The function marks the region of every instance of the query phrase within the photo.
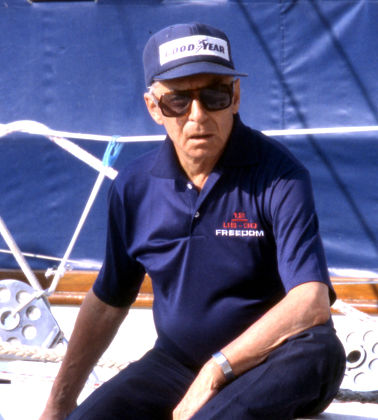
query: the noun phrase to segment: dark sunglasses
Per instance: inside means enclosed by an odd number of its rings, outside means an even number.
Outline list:
[[[164,116],[169,117],[179,117],[188,113],[190,109],[193,99],[198,99],[203,107],[208,111],[217,111],[225,109],[231,105],[233,96],[234,88],[233,90],[234,81],[230,84],[219,84],[197,89],[190,90],[169,92],[164,94],[158,99],[152,94],[155,102],[160,108]]]

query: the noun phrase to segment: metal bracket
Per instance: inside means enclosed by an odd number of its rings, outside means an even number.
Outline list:
[[[32,296],[35,295],[35,290],[27,284],[18,280],[8,279],[0,281],[0,338],[4,341],[12,343],[12,342],[35,346],[52,347],[58,343],[63,338],[63,334],[57,322],[51,313],[48,301],[43,294],[39,297],[31,300]],[[29,300],[31,301],[20,310],[16,312],[13,310]]]

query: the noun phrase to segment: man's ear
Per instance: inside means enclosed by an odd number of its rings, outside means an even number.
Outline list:
[[[234,83],[234,92],[232,105],[234,115],[235,114],[239,111],[240,101],[240,79],[237,79]]]
[[[163,125],[163,120],[161,111],[159,107],[155,102],[152,97],[150,93],[146,93],[144,94],[144,98],[146,105],[146,106],[151,116],[156,123],[160,125]]]

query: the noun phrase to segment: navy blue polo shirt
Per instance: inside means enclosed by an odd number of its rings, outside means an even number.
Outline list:
[[[319,232],[309,173],[281,144],[243,125],[236,115],[233,129],[224,153],[200,192],[190,183],[180,166],[171,140],[167,138],[160,148],[135,161],[117,176],[109,191],[109,218],[105,261],[94,285],[94,293],[106,303],[116,306],[130,305],[135,299],[146,271],[151,276],[154,292],[154,318],[158,335],[157,344],[188,365],[199,366],[215,352],[235,338],[297,285],[311,281],[323,282],[330,286],[331,299],[335,298],[330,282]]]

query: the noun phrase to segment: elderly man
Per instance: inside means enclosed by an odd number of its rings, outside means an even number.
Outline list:
[[[152,118],[166,129],[168,136],[162,146],[139,159],[118,175],[110,190],[108,232],[105,262],[93,287],[84,301],[62,366],[41,419],[62,420],[72,411],[68,419],[85,419],[182,420],[191,418],[199,420],[287,419],[317,413],[324,409],[336,394],[344,372],[345,355],[332,327],[330,304],[335,298],[328,274],[319,232],[308,172],[282,145],[243,125],[238,114],[240,99],[240,81],[234,77],[245,76],[234,69],[229,41],[224,33],[207,25],[195,23],[170,26],[152,36],[145,47],[144,56],[145,77],[148,91],[145,95],[146,106]],[[75,410],[76,399],[93,365],[112,339],[136,297],[145,272],[151,276],[154,290],[154,316],[158,337],[154,348],[96,391]]]

